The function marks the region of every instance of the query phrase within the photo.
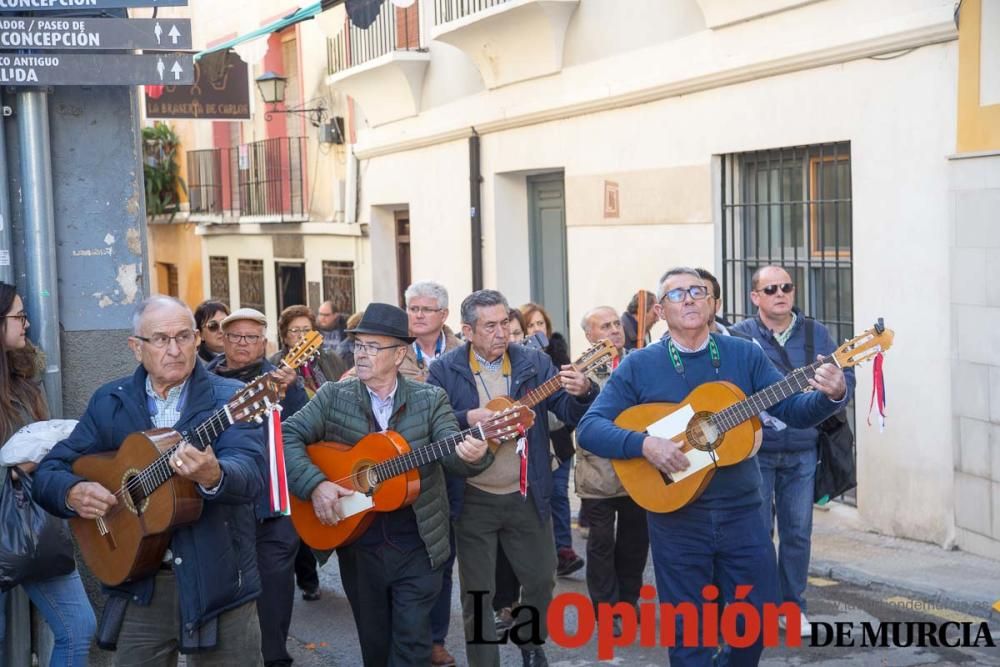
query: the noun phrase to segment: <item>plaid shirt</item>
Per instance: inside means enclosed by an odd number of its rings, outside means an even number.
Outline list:
[[[172,428],[180,419],[183,406],[183,401],[188,380],[168,390],[166,398],[161,398],[153,388],[149,376],[147,375],[145,386],[147,397],[147,405],[153,425],[158,428]]]

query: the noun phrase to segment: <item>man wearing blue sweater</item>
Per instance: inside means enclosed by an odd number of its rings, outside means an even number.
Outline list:
[[[749,395],[783,379],[758,346],[744,339],[710,335],[711,314],[706,304],[709,288],[694,269],[674,268],[661,278],[655,312],[669,324],[670,337],[627,356],[578,426],[577,436],[580,446],[604,458],[621,459],[644,457],[665,474],[688,469],[689,461],[676,442],[622,429],[613,420],[628,407],[651,402],[681,403],[700,384],[715,381],[730,381]],[[719,469],[698,499],[673,513],[647,513],[658,595],[662,603],[692,602],[700,609],[704,601],[702,589],[712,583],[720,585],[720,602],[734,603],[737,585],[753,586],[746,600],[760,611],[766,602],[778,602],[775,556],[768,529],[761,516],[761,476],[755,457],[736,465]],[[814,425],[839,409],[848,397],[843,371],[830,364],[820,367],[810,383],[816,391],[790,397],[771,408],[771,413],[788,424],[803,427]],[[714,647],[670,647],[671,666],[711,665]],[[733,648],[727,656],[730,664],[756,665],[763,650],[761,636],[748,648]],[[677,644],[683,637],[683,616],[677,615]],[[699,614],[698,638],[703,636]]]

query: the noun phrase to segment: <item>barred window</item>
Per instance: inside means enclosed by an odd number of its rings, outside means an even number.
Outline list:
[[[220,301],[230,306],[229,258],[225,256],[210,256],[209,261],[210,283],[209,287],[210,291],[210,299]]]
[[[753,316],[754,310],[749,295],[751,275],[760,267],[772,264],[784,267],[797,285],[796,304],[802,311],[826,324],[836,342],[853,336],[852,223],[850,144],[844,142],[758,151],[722,156],[722,285],[726,317],[735,320]]]
[[[239,259],[238,263],[240,298],[240,308],[253,308],[263,313],[265,309],[264,302],[264,288],[263,261],[252,259]]]
[[[322,261],[323,283],[323,301],[330,300],[333,304],[333,312],[350,314],[355,313],[355,290],[354,263],[349,261]]]

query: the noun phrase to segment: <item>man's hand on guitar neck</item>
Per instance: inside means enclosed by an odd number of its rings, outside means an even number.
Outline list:
[[[280,383],[284,392],[297,380],[297,374],[295,370],[289,367],[281,366],[270,373],[278,383]]]
[[[354,491],[329,481],[322,481],[313,491],[311,496],[314,512],[321,524],[329,526],[336,525],[344,517],[339,501],[341,497],[352,495]]]
[[[468,410],[466,417],[467,422],[470,428],[487,420],[493,416],[496,412],[487,408],[477,408]]]
[[[566,392],[574,396],[581,397],[585,396],[591,391],[591,383],[584,373],[581,372],[571,365],[567,364],[562,366],[559,374],[561,385]]]
[[[809,385],[815,389],[825,394],[832,401],[837,402],[842,401],[846,393],[846,381],[843,370],[834,364],[827,363],[822,365],[816,370],[814,378],[809,379]],[[823,355],[818,355],[816,360],[821,360]]]
[[[655,467],[663,473],[671,473],[683,471],[690,466],[690,462],[681,449],[681,445],[671,440],[648,436],[643,440],[643,456]]]
[[[210,445],[203,452],[185,442],[179,445],[170,458],[170,465],[178,475],[196,483],[205,489],[214,489],[222,480],[222,470]]]
[[[74,485],[67,494],[66,505],[84,519],[97,519],[104,516],[110,507],[114,506],[117,501],[116,497],[103,486],[96,482],[81,482]]]
[[[467,463],[475,463],[482,459],[487,450],[487,441],[473,438],[471,435],[466,435],[463,441],[457,445],[456,452],[459,458]]]

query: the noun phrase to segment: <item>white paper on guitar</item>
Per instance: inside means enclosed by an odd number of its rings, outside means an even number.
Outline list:
[[[341,497],[339,501],[341,511],[344,519],[364,511],[373,507],[373,498],[361,492],[356,492],[347,496]]]
[[[649,435],[665,439],[672,440],[686,432],[689,423],[694,414],[694,409],[687,403],[670,414],[648,426],[646,430]],[[680,481],[698,471],[715,464],[710,453],[695,449],[684,452],[691,465],[685,470],[680,472],[670,473],[670,478],[676,482]]]

